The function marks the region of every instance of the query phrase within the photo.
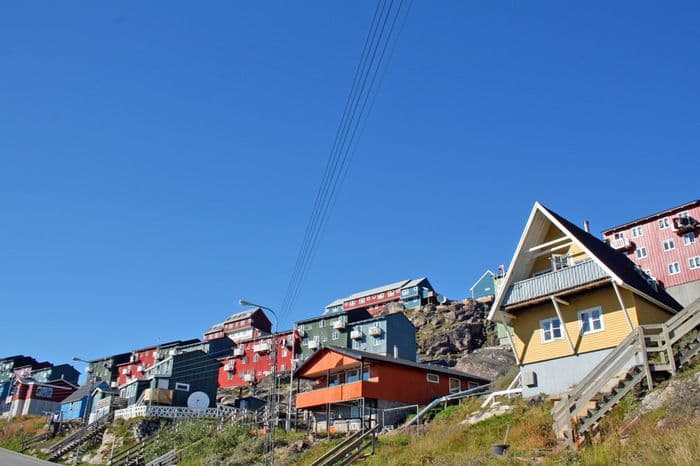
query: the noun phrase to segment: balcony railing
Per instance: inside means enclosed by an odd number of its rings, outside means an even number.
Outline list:
[[[605,271],[601,268],[592,260],[588,260],[575,265],[520,281],[513,284],[507,291],[503,303],[504,306],[512,305],[521,302],[540,297],[547,296],[552,294],[609,277]]]
[[[333,323],[333,328],[337,330],[340,330],[345,328],[346,326],[346,324],[344,320],[338,319],[340,320],[335,320]]]
[[[616,250],[626,250],[630,248],[631,244],[629,239],[622,237],[618,237],[620,238],[615,238],[611,239],[609,243],[612,248]]]
[[[254,344],[253,347],[253,351],[256,352],[260,353],[265,352],[269,352],[270,350],[270,344],[265,342],[265,343]]]

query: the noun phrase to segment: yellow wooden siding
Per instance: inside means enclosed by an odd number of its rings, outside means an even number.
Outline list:
[[[663,323],[673,315],[669,312],[664,310],[656,305],[637,295],[634,295],[635,305],[636,310],[634,318],[640,325]]]
[[[624,312],[621,308],[611,284],[577,295],[564,298],[570,305],[559,304],[566,329],[572,341],[576,354],[614,347],[629,334],[630,328]],[[552,301],[518,311],[512,323],[514,328],[516,350],[522,363],[525,364],[572,355],[564,334],[562,340],[543,343],[541,337],[540,320],[557,317]],[[603,331],[580,335],[580,323],[577,312],[597,306],[601,306],[603,318]],[[622,288],[621,293],[626,307],[631,317],[636,316],[634,295],[630,292]],[[634,326],[636,317],[632,317]]]

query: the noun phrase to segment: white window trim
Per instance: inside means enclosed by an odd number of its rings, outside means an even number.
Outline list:
[[[700,256],[695,256],[688,258],[689,268],[691,270],[700,269]]]
[[[596,306],[591,308],[585,309],[578,311],[577,315],[579,324],[579,335],[587,335],[601,332],[605,331],[605,325],[604,321],[602,308],[600,306]],[[598,310],[600,315],[600,319],[601,329],[593,329],[592,325],[589,326],[590,330],[587,332],[583,333],[583,320],[582,315],[583,313],[595,311]]]
[[[641,237],[644,235],[644,231],[642,226],[635,226],[637,227],[633,227],[631,231],[632,238],[636,238]],[[639,234],[636,234],[636,232],[639,232]]]
[[[564,340],[564,323],[560,321],[558,317],[553,317],[549,318],[540,320],[540,326],[539,330],[540,330],[541,343],[544,344],[551,343],[560,340]],[[545,339],[545,331],[543,327],[544,322],[550,321],[553,320],[558,320],[560,324],[560,337],[555,337],[552,330],[552,338],[548,340]]]
[[[667,229],[670,228],[670,223],[668,217],[664,217],[664,218],[658,220],[659,228],[661,230]]]
[[[426,377],[427,382],[434,383],[439,383],[440,381],[440,376],[437,374],[432,373],[428,373],[427,372]],[[431,380],[431,378],[434,378],[434,380]]]
[[[636,249],[635,254],[636,258],[641,259],[647,258],[648,254],[646,247],[642,246]],[[639,254],[643,251],[645,253],[642,255]]]
[[[450,393],[456,393],[460,391],[461,391],[461,383],[460,379],[451,377],[449,379],[448,388]],[[453,382],[457,382],[457,388],[453,390],[452,384],[453,386]]]
[[[674,261],[674,262],[668,264],[668,268],[667,268],[669,275],[675,275],[680,273],[681,271],[680,264],[678,261]],[[671,265],[672,265],[675,264],[679,267],[677,267],[677,271],[673,272],[671,272]]]
[[[180,382],[176,382],[175,385],[174,390],[178,391],[182,391],[189,392],[190,390],[190,384]]]
[[[675,242],[673,238],[669,238],[662,241],[662,245],[664,252],[667,252],[675,250]],[[668,243],[671,247],[670,248],[666,248],[666,244]]]
[[[683,241],[685,246],[689,246],[693,245],[696,241],[696,237],[694,232],[688,232],[683,235]]]

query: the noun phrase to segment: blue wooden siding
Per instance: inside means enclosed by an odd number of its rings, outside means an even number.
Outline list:
[[[495,286],[494,275],[488,274],[483,276],[476,282],[472,289],[472,298],[477,299],[495,295]]]

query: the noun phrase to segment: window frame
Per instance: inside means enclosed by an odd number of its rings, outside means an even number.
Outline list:
[[[646,247],[642,246],[639,246],[635,251],[635,255],[637,259],[643,259],[647,257],[648,255],[648,253]],[[643,252],[643,255],[640,255],[641,252]]]
[[[683,239],[683,242],[685,246],[690,246],[696,243],[696,236],[694,232],[692,231],[686,233],[682,235]]]
[[[662,245],[664,252],[667,252],[675,250],[675,242],[673,238],[667,238],[662,241]],[[666,246],[668,245],[669,247]]]
[[[659,229],[662,230],[670,228],[670,223],[668,217],[663,217],[665,218],[658,219],[658,221]]]
[[[440,376],[439,374],[431,373],[426,373],[426,381],[430,383],[436,383],[436,384],[440,383]]]
[[[563,324],[559,318],[555,316],[555,317],[548,318],[540,320],[540,331],[541,343],[544,344],[551,343],[560,340],[564,340],[564,335]],[[550,327],[551,338],[547,339],[546,334],[545,323],[552,322],[557,320],[559,329],[560,336],[556,337],[554,333],[554,327]]]
[[[579,332],[582,336],[601,332],[605,331],[605,326],[603,316],[603,312],[601,306],[597,306],[590,308],[581,310],[577,313],[579,324]],[[596,319],[593,319],[590,315],[588,319],[589,325],[589,330],[584,333],[584,320],[583,318],[584,314],[591,314],[596,311],[599,313],[598,319],[597,319],[600,323],[600,329],[595,329],[593,324]]]
[[[189,392],[191,387],[190,384],[181,382],[176,382],[174,388],[175,391],[180,391]]]
[[[692,270],[700,269],[700,256],[693,256],[689,258],[688,257],[689,269]]]
[[[461,391],[461,380],[457,378],[453,377],[449,377],[448,387],[449,391],[449,393],[456,393]],[[456,389],[452,386],[455,381],[456,383]]]
[[[643,226],[636,226],[631,229],[631,234],[632,238],[636,238],[641,237],[644,235],[644,230]]]
[[[676,275],[681,273],[681,270],[679,261],[675,261],[670,263],[669,263],[667,267],[668,273],[670,275]],[[676,267],[676,271],[672,271],[672,267],[675,263]]]

